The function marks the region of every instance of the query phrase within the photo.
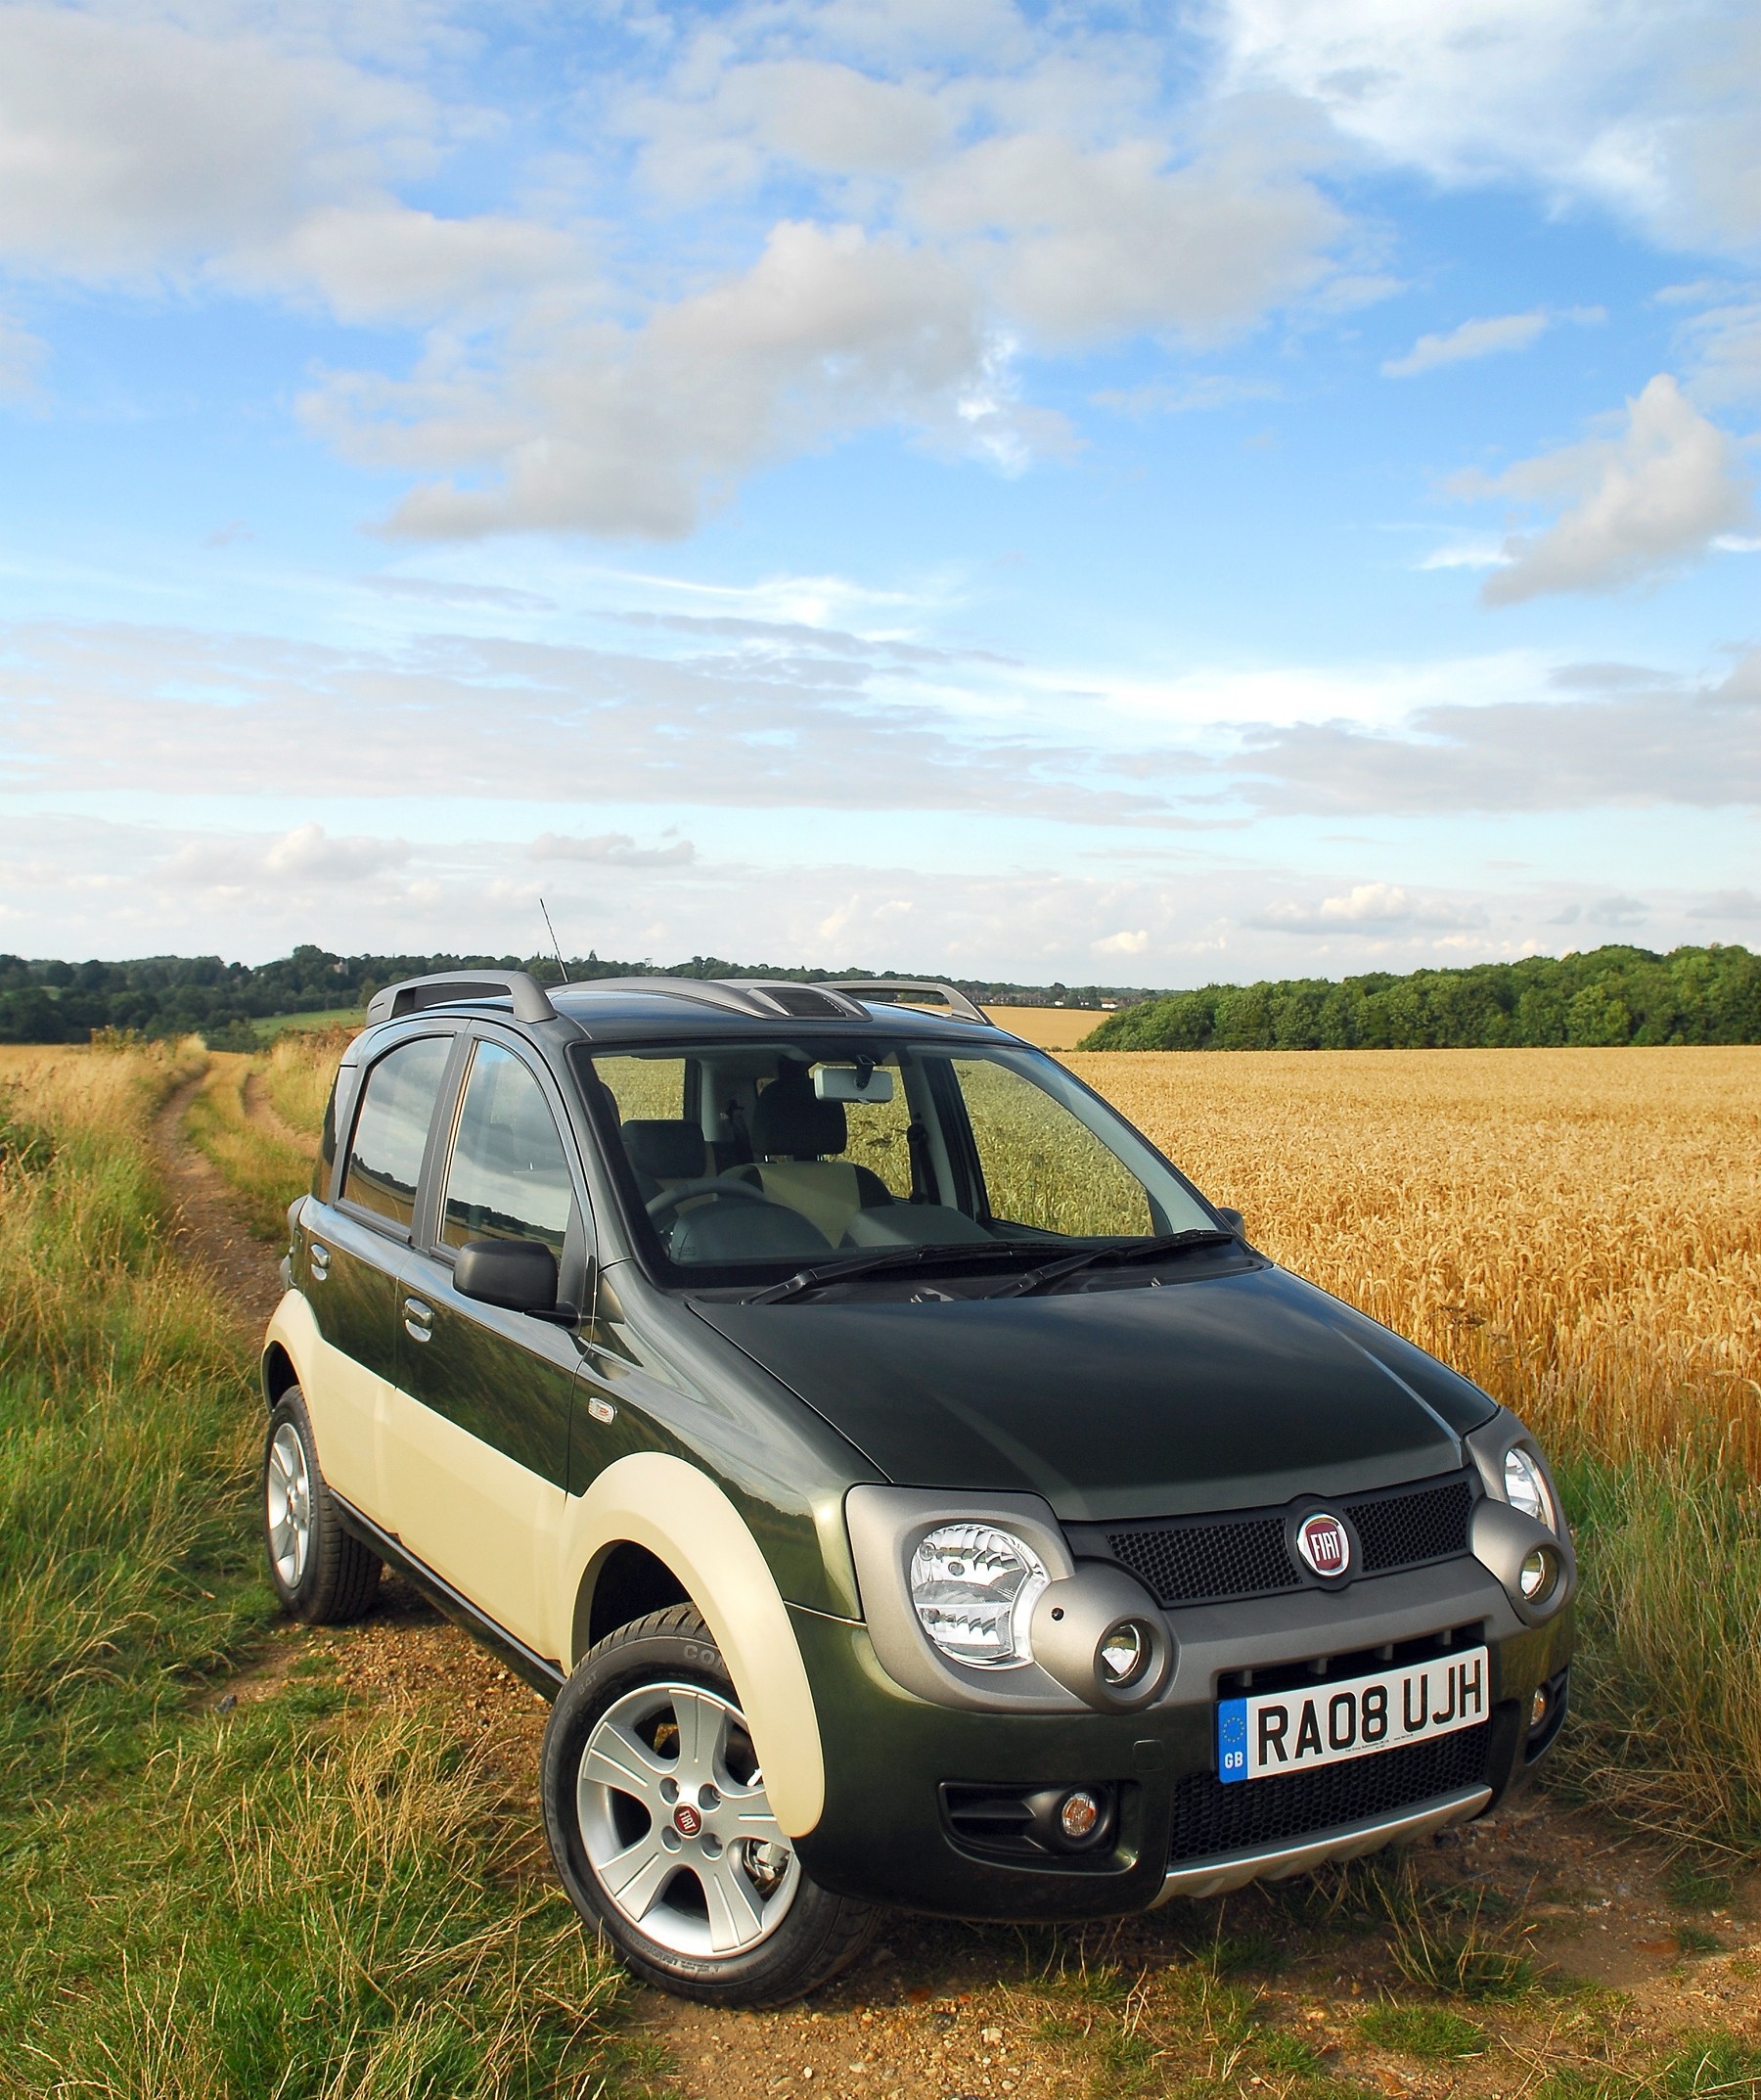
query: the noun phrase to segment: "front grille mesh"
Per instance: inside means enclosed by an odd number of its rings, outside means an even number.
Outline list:
[[[1105,1551],[1140,1577],[1163,1605],[1216,1601],[1295,1590],[1308,1579],[1289,1550],[1284,1512],[1167,1521],[1106,1529]],[[1340,1498],[1328,1504],[1351,1520],[1361,1550],[1357,1573],[1377,1575],[1467,1552],[1473,1492],[1466,1476],[1365,1496]]]
[[[1455,1480],[1425,1490],[1344,1505],[1363,1544],[1365,1572],[1379,1572],[1460,1553],[1467,1550],[1472,1492],[1467,1480]]]
[[[1436,1796],[1486,1783],[1491,1722],[1469,1729],[1311,1770],[1225,1784],[1208,1772],[1190,1775],[1176,1789],[1169,1865],[1176,1867],[1219,1854],[1293,1844],[1328,1830],[1414,1806]]]
[[[1224,1596],[1263,1594],[1298,1587],[1302,1579],[1287,1545],[1285,1520],[1281,1517],[1232,1523],[1222,1522],[1107,1533],[1111,1555],[1143,1579],[1162,1604]]]

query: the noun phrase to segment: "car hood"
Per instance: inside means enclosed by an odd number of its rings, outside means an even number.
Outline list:
[[[695,1312],[826,1418],[893,1483],[941,1489],[1036,1492],[1068,1522],[1247,1507],[1387,1485],[1461,1466],[1460,1436],[1495,1411],[1493,1401],[1434,1359],[1303,1281],[1270,1266],[1164,1284],[991,1301],[750,1303],[693,1300]]]

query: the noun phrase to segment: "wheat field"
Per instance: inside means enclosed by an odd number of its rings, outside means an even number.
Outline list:
[[[1563,1443],[1621,1463],[1708,1437],[1753,1477],[1761,1467],[1761,1048],[1072,1054],[1064,1062],[1149,1134],[1214,1200],[1242,1210],[1252,1239],[1276,1258],[1450,1361]]]

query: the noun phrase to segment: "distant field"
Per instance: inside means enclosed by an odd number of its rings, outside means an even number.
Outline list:
[[[1070,1050],[1108,1016],[1102,1010],[1096,1009],[993,1005],[984,1010],[997,1026],[1042,1048],[1055,1051]]]
[[[260,1039],[267,1044],[286,1032],[301,1032],[340,1027],[359,1028],[365,1025],[365,1009],[360,1007],[340,1007],[335,1009],[263,1017],[252,1024]]]

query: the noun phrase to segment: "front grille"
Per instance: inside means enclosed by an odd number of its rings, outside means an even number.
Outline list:
[[[1167,1520],[1126,1526],[1071,1528],[1077,1550],[1103,1551],[1140,1577],[1164,1606],[1272,1594],[1303,1587],[1307,1578],[1288,1546],[1287,1510]],[[1467,1475],[1374,1493],[1313,1502],[1346,1516],[1356,1532],[1360,1551],[1355,1573],[1381,1574],[1466,1553],[1474,1491]]]
[[[1415,1806],[1434,1797],[1486,1783],[1491,1722],[1473,1728],[1303,1772],[1225,1784],[1208,1772],[1189,1776],[1177,1786],[1169,1856],[1171,1867],[1240,1850],[1276,1849],[1332,1829]]]
[[[1184,1527],[1107,1533],[1109,1553],[1145,1580],[1161,1603],[1168,1604],[1220,1596],[1243,1596],[1298,1587],[1302,1579],[1287,1547],[1286,1522],[1281,1517],[1239,1523],[1210,1522]]]
[[[1344,1503],[1344,1511],[1352,1520],[1363,1548],[1365,1573],[1377,1573],[1459,1554],[1467,1550],[1473,1490],[1464,1478],[1423,1490]]]

